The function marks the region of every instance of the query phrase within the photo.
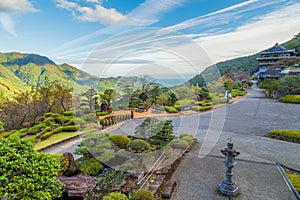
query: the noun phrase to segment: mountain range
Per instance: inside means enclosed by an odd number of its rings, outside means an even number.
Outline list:
[[[17,92],[28,90],[32,87],[37,87],[43,84],[46,78],[51,81],[56,80],[60,81],[63,84],[75,88],[80,91],[84,91],[91,87],[102,91],[108,88],[113,88],[121,78],[99,78],[67,64],[58,65],[47,57],[35,54],[26,54],[15,52],[10,53],[0,53],[0,91],[5,95],[10,96]],[[194,85],[196,84],[203,85],[208,81],[212,81],[218,79],[219,75],[223,75],[226,71],[230,69],[234,71],[243,71],[250,75],[257,71],[258,65],[256,58],[260,55],[257,52],[256,54],[237,58],[218,63],[205,69],[201,74],[197,75],[187,82]],[[292,39],[281,45],[288,49],[295,49],[298,53],[300,50],[300,33]],[[202,77],[206,77],[205,82]]]

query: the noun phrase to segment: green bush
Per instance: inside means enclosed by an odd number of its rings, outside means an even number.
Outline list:
[[[154,200],[154,196],[152,192],[148,190],[137,190],[134,194],[134,200]]]
[[[133,150],[134,151],[141,152],[145,150],[148,150],[150,147],[150,145],[145,141],[141,139],[135,139],[131,141],[130,141],[127,146],[129,148]]]
[[[180,139],[186,136],[191,136],[189,134],[185,133],[181,133],[179,136]]]
[[[237,89],[232,89],[231,92],[232,97],[240,96],[244,96],[247,92],[245,90]]]
[[[211,106],[214,104],[209,100],[204,100],[196,103],[199,105],[202,106]]]
[[[62,127],[59,127],[55,129],[40,136],[41,139],[44,140],[55,134],[60,133],[64,131],[64,127],[60,126]]]
[[[86,114],[80,117],[82,118],[82,119],[89,122],[93,122],[97,120],[95,119],[97,119],[95,114],[93,113],[89,113],[91,114]]]
[[[188,142],[184,140],[180,139],[181,140],[175,140],[171,141],[170,145],[172,145],[170,146],[176,149],[180,149],[184,150],[188,148],[190,146]]]
[[[192,110],[199,111],[204,111],[209,110],[213,108],[213,106],[192,106]]]
[[[68,126],[64,126],[62,127],[63,131],[61,132],[74,132],[79,130],[80,129],[80,125],[70,125]]]
[[[35,142],[35,138],[36,140],[35,136],[31,136],[33,137],[24,138],[24,140],[28,141],[34,144]]]
[[[128,200],[128,199],[126,195],[119,192],[112,192],[108,194],[106,194],[103,198],[103,200]]]
[[[187,136],[185,136],[180,139],[183,140],[184,140],[188,142],[190,146],[193,142],[193,137],[190,135]]]
[[[63,125],[69,122],[70,120],[70,118],[62,115],[55,117],[54,118],[54,122],[58,124],[62,124]],[[69,123],[68,125],[70,125]],[[53,115],[52,116],[53,118]]]
[[[35,135],[39,132],[43,130],[40,129],[45,129],[47,127],[46,124],[42,123],[43,124],[39,124],[32,127],[28,130],[27,134],[30,135]]]
[[[85,174],[90,175],[95,175],[99,174],[101,170],[103,170],[104,167],[103,166],[99,161],[94,158],[90,158],[82,162],[79,168],[79,170]]]
[[[50,117],[55,113],[48,112],[50,113],[46,113],[44,114],[46,118]]]
[[[115,154],[113,150],[111,150],[103,152],[100,156],[97,156],[97,159],[102,162],[105,163],[107,163],[111,160],[115,158]]]
[[[178,111],[175,107],[169,106],[164,106],[164,110],[165,108],[166,112],[171,113],[178,113]]]
[[[125,149],[130,141],[130,139],[126,136],[119,134],[113,134],[109,136],[109,140],[116,146],[122,149]]]
[[[277,136],[281,137],[295,140],[299,142],[300,144],[300,130],[272,130],[271,132],[270,130],[268,134],[272,136]]]
[[[99,116],[104,116],[109,114],[109,112],[96,112],[96,115]]]
[[[82,125],[83,125],[87,122],[85,120],[77,117],[73,117],[75,118],[69,119],[69,121],[64,125],[79,125],[77,124]]]
[[[285,103],[291,103],[300,104],[300,95],[289,95],[282,97],[278,100]]]
[[[62,114],[65,116],[74,116],[74,115],[73,111],[66,111]]]
[[[55,153],[57,154],[52,154],[52,155],[60,164],[59,176],[62,175],[63,175],[64,172],[66,172],[69,166],[69,162],[67,158],[62,154],[61,154]]]

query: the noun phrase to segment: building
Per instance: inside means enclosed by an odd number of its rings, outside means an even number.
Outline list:
[[[278,61],[284,59],[296,58],[296,51],[294,50],[289,50],[281,46],[277,43],[274,46],[260,53],[260,57],[258,58],[257,59],[259,63],[259,70],[257,74],[257,76],[259,80],[263,80],[267,78],[274,78],[278,79],[284,66],[282,65],[277,65]]]

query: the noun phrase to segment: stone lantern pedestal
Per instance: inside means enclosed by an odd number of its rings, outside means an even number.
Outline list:
[[[218,188],[222,194],[227,195],[225,196],[233,197],[238,195],[240,190],[236,184],[232,179],[233,174],[232,169],[235,165],[236,164],[235,159],[240,153],[233,149],[233,143],[228,143],[226,148],[223,150],[221,150],[222,154],[226,156],[225,157],[224,163],[227,168],[226,173],[226,178],[219,184]]]

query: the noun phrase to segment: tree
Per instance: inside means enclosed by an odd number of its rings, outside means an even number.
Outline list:
[[[278,91],[282,93],[289,94],[300,93],[300,77],[294,76],[288,76],[283,79],[283,80],[279,82],[278,89]]]
[[[105,93],[99,94],[100,98],[103,103],[107,103],[108,107],[110,107],[112,102],[115,98],[116,95],[113,89],[107,89],[103,92]]]
[[[266,94],[269,98],[273,97],[275,92],[277,91],[279,82],[277,81],[279,80],[273,79],[266,79],[260,83],[259,86],[262,90],[263,88]]]
[[[15,137],[8,137],[10,138],[0,140],[0,187],[0,199],[35,199],[37,200],[42,199],[49,200],[61,197],[63,190],[63,184],[59,181],[56,178],[60,170],[60,165],[57,160],[50,155],[41,153],[34,151],[32,143]]]
[[[95,110],[96,108],[98,103],[97,102],[98,98],[97,96],[97,92],[96,90],[91,88],[92,89],[90,89],[86,92],[82,94],[86,99],[81,100],[83,101],[82,105],[87,105],[89,108],[90,112],[96,111]]]

